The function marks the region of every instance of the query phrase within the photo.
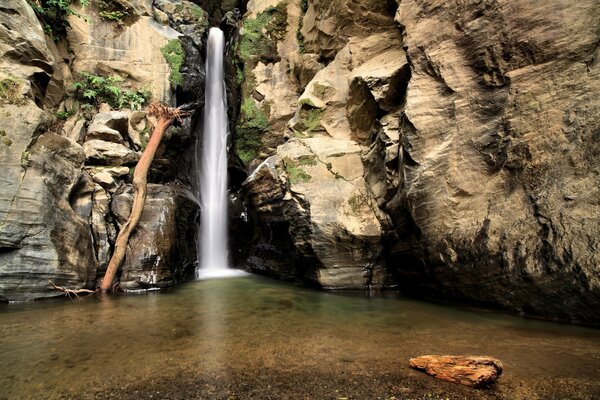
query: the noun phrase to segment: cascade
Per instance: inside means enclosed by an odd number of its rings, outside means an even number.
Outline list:
[[[202,141],[202,145],[197,147],[197,163],[201,170],[198,184],[201,207],[201,217],[200,238],[198,242],[199,266],[196,274],[199,279],[207,278],[222,277],[241,275],[241,271],[229,268],[227,249],[227,208],[228,204],[227,193],[227,144],[228,126],[227,105],[223,66],[225,40],[223,31],[217,28],[210,28],[207,47],[205,100]]]

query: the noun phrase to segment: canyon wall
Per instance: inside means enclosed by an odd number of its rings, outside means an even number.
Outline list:
[[[331,289],[372,289],[394,287],[421,296],[446,298],[533,314],[595,323],[600,320],[600,227],[600,103],[594,94],[599,88],[600,5],[595,2],[473,1],[294,1],[249,1],[243,32],[253,41],[252,31],[258,23],[276,45],[268,58],[255,56],[241,45],[246,77],[241,119],[237,135],[240,158],[246,156],[251,174],[245,184],[253,243],[240,260],[251,270],[286,279],[301,279]],[[254,149],[249,144],[248,125],[255,126]],[[285,24],[263,23],[268,19],[284,18]],[[264,130],[259,119],[266,118],[270,126]]]
[[[140,225],[130,240],[120,276],[120,288],[126,290],[162,288],[193,278],[196,260],[196,241],[199,207],[193,186],[197,118],[204,103],[204,46],[210,15],[222,15],[236,6],[209,2],[201,7],[191,2],[179,0],[139,0],[99,1],[81,8],[76,1],[69,2],[73,12],[59,15],[32,8],[26,0],[8,0],[0,8],[0,162],[4,172],[0,178],[0,301],[20,301],[59,295],[47,281],[72,289],[94,288],[98,279],[102,277],[112,253],[116,236],[129,214],[132,196],[131,180],[134,167],[148,141],[153,121],[142,109],[152,100],[172,106],[188,104],[196,113],[169,129],[155,159],[149,175],[148,199]]]

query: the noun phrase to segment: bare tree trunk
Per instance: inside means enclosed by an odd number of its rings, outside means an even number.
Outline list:
[[[129,238],[139,223],[144,207],[147,194],[147,175],[156,152],[165,132],[175,118],[182,116],[182,113],[177,109],[172,109],[164,106],[158,103],[154,103],[149,106],[148,115],[155,115],[158,119],[148,144],[136,166],[133,177],[133,187],[134,191],[133,202],[130,216],[119,233],[116,240],[114,251],[109,263],[100,288],[101,292],[106,292],[111,289],[116,273],[124,258]]]

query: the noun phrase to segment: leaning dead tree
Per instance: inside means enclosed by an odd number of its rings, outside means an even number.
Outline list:
[[[129,238],[139,223],[144,207],[147,194],[147,177],[149,169],[166,130],[172,123],[174,119],[179,118],[187,114],[178,109],[169,108],[159,103],[152,103],[148,109],[148,114],[156,117],[157,121],[148,144],[136,166],[133,177],[133,186],[134,192],[131,213],[128,219],[118,234],[115,244],[114,251],[99,289],[104,293],[110,290],[117,271],[121,264],[124,258]]]
[[[98,289],[102,292],[108,292],[112,287],[112,283],[121,264],[124,258],[129,238],[139,223],[144,207],[147,195],[147,178],[148,172],[157,150],[167,129],[177,117],[177,119],[190,115],[182,108],[176,109],[167,107],[159,103],[152,103],[148,108],[148,115],[156,117],[157,121],[155,125],[149,141],[142,155],[135,168],[133,179],[133,187],[134,191],[132,209],[128,219],[119,233],[116,240],[114,251],[101,284],[97,290],[80,289],[76,290],[69,289],[57,286],[50,280],[50,286],[57,290],[62,291],[68,296],[77,296],[83,293],[87,294],[96,293]]]

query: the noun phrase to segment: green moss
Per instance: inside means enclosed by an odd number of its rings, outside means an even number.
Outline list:
[[[252,159],[256,157],[261,146],[261,138],[263,134],[269,131],[269,122],[267,117],[263,110],[259,109],[252,98],[246,98],[241,105],[241,112],[240,119],[236,128],[236,138],[235,145],[237,154],[244,163],[248,163]]]
[[[166,45],[161,48],[163,56],[169,65],[171,70],[170,79],[171,83],[175,86],[180,86],[183,82],[182,76],[180,72],[180,69],[184,61],[185,54],[182,46],[179,40],[175,39],[169,41]]]
[[[348,202],[354,214],[359,214],[363,206],[367,204],[367,200],[363,195],[360,194],[358,195],[351,196]]]
[[[28,151],[24,151],[21,153],[20,162],[22,167],[26,167],[27,166],[29,162],[29,158],[30,154]]]
[[[322,99],[326,98],[327,94],[327,93],[330,89],[330,87],[328,86],[322,85],[318,83],[315,83],[312,88],[315,95],[321,99]]]
[[[320,126],[323,113],[321,109],[314,108],[309,110],[301,110],[300,114],[301,118],[302,124],[305,128],[305,133],[311,133],[317,130]]]
[[[0,104],[12,104],[21,105],[25,103],[26,99],[21,93],[22,90],[23,82],[17,78],[13,76],[9,76],[1,80],[0,81]]]
[[[259,60],[270,60],[274,54],[277,54],[277,42],[285,37],[285,33],[287,28],[287,4],[283,2],[274,7],[270,7],[256,16],[258,17],[245,20],[243,28],[243,33],[240,45],[240,54],[243,60],[247,63],[255,63]]]
[[[295,184],[302,183],[310,181],[312,177],[308,174],[301,168],[298,165],[291,162],[286,162],[285,169],[288,175],[290,183]]]
[[[11,139],[5,136],[1,139],[3,145],[10,147],[13,143]]]

